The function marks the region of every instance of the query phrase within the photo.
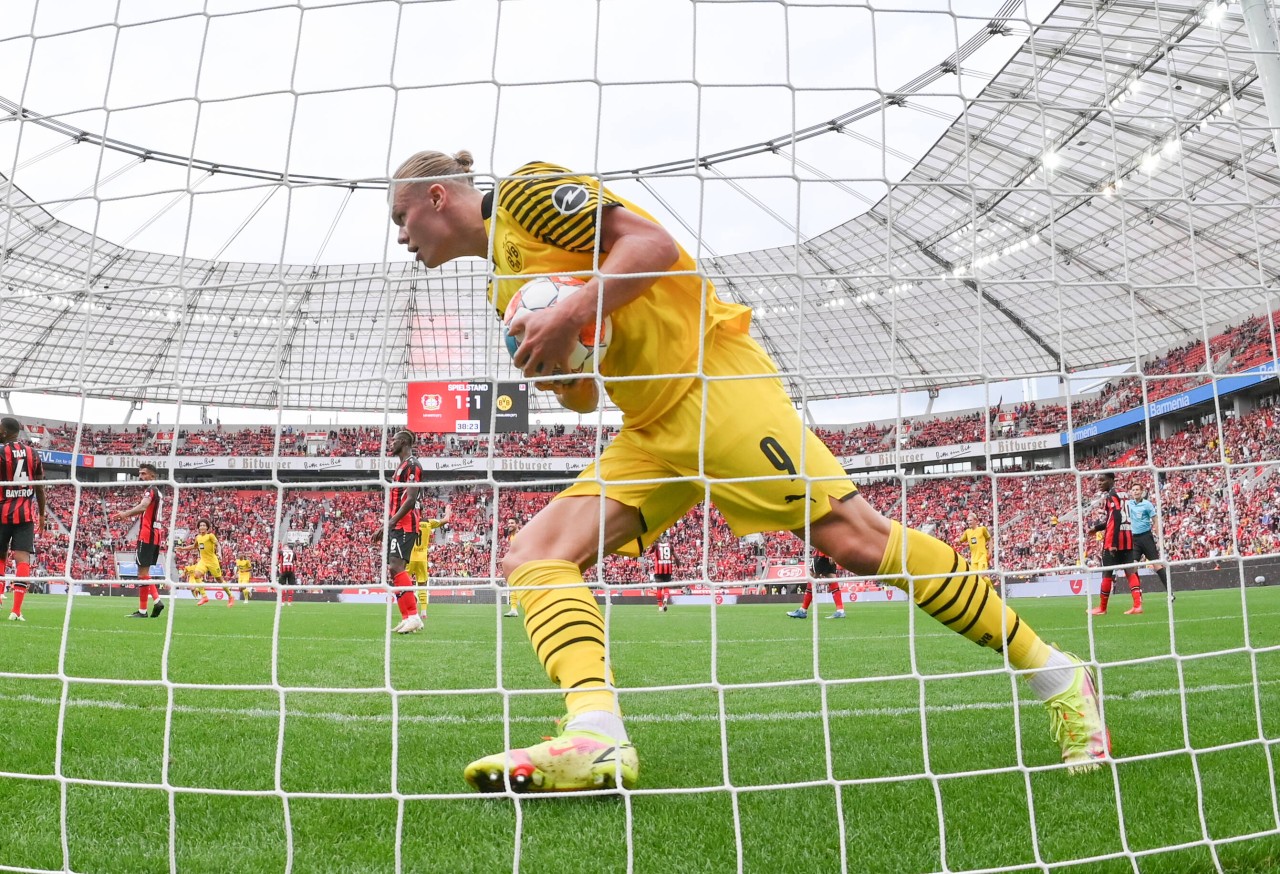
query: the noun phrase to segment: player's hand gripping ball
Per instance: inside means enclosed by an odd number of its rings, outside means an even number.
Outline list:
[[[505,345],[513,359],[519,347],[520,339],[513,331],[523,314],[555,307],[559,301],[578,291],[586,284],[585,280],[569,276],[555,276],[531,280],[522,286],[509,303],[503,319]],[[568,373],[581,373],[592,368],[593,353],[602,360],[612,338],[612,319],[606,315],[602,323],[590,322],[580,330],[577,342],[569,358]]]

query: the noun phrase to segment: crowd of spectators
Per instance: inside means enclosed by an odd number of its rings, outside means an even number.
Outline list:
[[[1146,469],[1119,475],[1122,490],[1142,480],[1161,507],[1165,549],[1174,560],[1217,560],[1224,556],[1272,553],[1280,550],[1280,510],[1274,498],[1272,462],[1280,459],[1273,397],[1249,415],[1192,423],[1163,439],[1091,449],[1076,461],[1081,474],[1007,470],[992,474],[882,479],[860,485],[864,495],[877,509],[957,545],[971,510],[996,533],[995,558],[1003,570],[1073,566],[1092,559],[1093,541],[1084,534],[1096,509],[1090,469],[1154,466],[1162,469],[1155,481]],[[368,540],[386,514],[386,493],[376,486],[324,491],[301,488],[225,489],[205,484],[182,487],[175,527],[185,537],[200,516],[211,518],[222,539],[225,568],[237,557],[249,556],[259,577],[268,575],[275,532],[298,544],[299,578],[321,584],[377,582],[382,576],[381,548]],[[178,455],[386,456],[391,433],[379,427],[308,428],[261,426],[227,427],[217,424],[173,430],[151,425],[111,427],[56,425],[43,428],[42,445],[55,450],[100,454],[164,455],[176,441]],[[1113,379],[1096,396],[1072,402],[1070,423],[1077,426],[1132,408],[1147,400],[1158,399],[1201,383],[1205,372],[1238,372],[1275,356],[1273,317],[1263,315],[1227,329],[1206,343],[1194,341],[1144,364],[1141,376]],[[456,487],[447,492],[426,491],[428,513],[442,513],[444,501],[454,509],[452,523],[437,533],[432,552],[433,573],[447,579],[492,579],[512,535],[551,499],[552,492],[516,486]],[[89,579],[114,577],[116,553],[132,552],[135,528],[107,522],[109,513],[137,502],[139,485],[49,486],[52,522],[37,551],[37,573]],[[988,436],[1025,436],[1061,432],[1069,424],[1066,405],[1025,402],[961,415],[904,421],[902,428],[873,424],[815,429],[836,455],[846,456],[880,451],[982,441]],[[739,540],[716,510],[699,505],[674,525],[668,535],[679,567],[710,580],[740,580],[758,577],[769,564],[806,561],[803,542],[783,533]],[[614,428],[554,426],[477,438],[434,434],[420,435],[417,450],[421,456],[591,457],[617,433]],[[614,582],[641,582],[648,577],[644,560],[608,556],[599,574]]]
[[[1147,401],[1157,400],[1204,383],[1207,370],[1219,374],[1239,372],[1271,359],[1276,352],[1273,319],[1280,316],[1280,310],[1227,328],[1205,343],[1197,339],[1144,363],[1141,376],[1120,377],[1105,384],[1096,397],[1081,397],[1070,404],[1070,419],[1065,404],[1026,402],[951,416],[907,418],[898,426],[873,424],[817,428],[817,433],[838,457],[892,449],[895,441],[907,449],[983,441],[989,433],[997,437],[1032,436],[1063,432],[1070,425],[1078,427],[1141,405],[1145,383]],[[152,425],[76,429],[74,423],[49,426],[43,435],[43,447],[68,452],[78,445],[80,453],[167,455],[176,437],[177,455],[252,456],[291,456],[362,457],[386,455],[394,428],[385,433],[377,426],[318,428],[282,425],[277,449],[274,426],[224,427],[221,423],[180,427]],[[418,452],[422,456],[467,457],[494,455],[498,457],[590,457],[617,432],[612,428],[572,428],[558,425],[477,438],[435,434],[420,434]]]
[[[860,485],[863,496],[882,512],[958,546],[970,512],[995,532],[994,557],[999,569],[1012,572],[1047,567],[1070,567],[1096,559],[1096,545],[1086,529],[1099,510],[1090,472],[1104,467],[1120,470],[1118,487],[1126,491],[1141,481],[1159,506],[1164,547],[1173,560],[1219,560],[1229,555],[1255,555],[1280,551],[1280,515],[1273,478],[1280,447],[1273,397],[1248,415],[1193,423],[1170,436],[1134,446],[1112,446],[1076,460],[1080,473],[1015,470],[950,476],[888,477]],[[382,581],[382,549],[369,539],[387,514],[385,490],[374,485],[321,491],[295,485],[282,489],[221,488],[203,483],[180,486],[175,526],[179,542],[188,544],[197,519],[209,518],[220,537],[225,569],[238,557],[250,557],[257,577],[268,577],[275,531],[298,544],[299,577],[308,583],[365,585]],[[446,504],[452,508],[452,522],[436,533],[431,552],[432,575],[447,580],[493,580],[511,537],[552,498],[553,492],[515,484],[424,488],[424,513],[440,517]],[[36,573],[85,579],[114,579],[116,553],[132,553],[137,523],[111,523],[107,516],[138,501],[140,484],[49,485],[51,523],[38,548]],[[803,541],[782,532],[740,540],[716,510],[700,504],[674,524],[667,535],[682,575],[719,581],[755,580],[771,565],[806,561]],[[588,579],[634,584],[648,579],[646,561],[612,555]],[[167,518],[172,486],[164,485]],[[190,560],[190,553],[179,552],[178,567]],[[1161,469],[1153,480],[1151,464]]]
[[[980,412],[958,417],[940,418],[919,422],[906,422],[904,425],[902,446],[909,449],[985,441],[987,437],[987,416]]]

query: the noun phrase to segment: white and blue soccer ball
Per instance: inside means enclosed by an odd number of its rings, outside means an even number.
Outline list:
[[[556,306],[559,301],[578,291],[586,284],[585,280],[570,276],[551,276],[532,280],[524,284],[512,298],[503,317],[504,341],[509,354],[514,358],[519,346],[519,337],[512,333],[522,315]],[[576,345],[569,359],[569,373],[580,373],[592,369],[593,356],[598,356],[602,360],[612,338],[613,329],[611,318],[606,315],[601,323],[592,322],[582,328]]]

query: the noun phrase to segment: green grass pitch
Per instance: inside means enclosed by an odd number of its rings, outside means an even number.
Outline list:
[[[1046,639],[1099,661],[1116,763],[1092,775],[1069,776],[1059,767],[1042,707],[1002,669],[998,659],[901,604],[852,605],[845,621],[787,619],[784,606],[687,607],[618,606],[609,611],[612,651],[630,731],[641,757],[641,790],[626,797],[476,797],[460,779],[464,763],[503,748],[505,723],[518,746],[552,733],[562,705],[532,655],[520,624],[491,605],[432,605],[424,633],[391,638],[389,610],[379,606],[299,603],[278,611],[274,602],[205,606],[182,600],[159,620],[127,620],[134,599],[87,597],[29,596],[26,623],[0,626],[0,869],[109,872],[314,872],[469,871],[582,872],[822,872],[847,871],[904,872],[1015,867],[1081,872],[1280,871],[1274,751],[1280,735],[1280,588],[1184,593],[1173,606],[1154,594],[1143,617],[1122,616],[1126,597],[1089,632],[1082,599],[1019,600],[1015,605]]]

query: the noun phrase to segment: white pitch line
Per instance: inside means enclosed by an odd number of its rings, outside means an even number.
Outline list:
[[[336,636],[319,636],[280,634],[280,641],[383,643],[387,635],[374,637],[350,635]],[[173,633],[174,639],[184,637],[220,639],[237,639],[270,642],[270,634],[215,633],[178,630]],[[432,637],[428,635],[412,637],[415,644],[456,646],[481,645],[492,648],[493,642],[488,639]],[[892,631],[880,634],[842,634],[827,632],[819,638],[820,642],[834,643],[841,641],[883,641],[899,639]],[[752,637],[746,639],[718,637],[718,642],[723,645],[776,644],[811,640],[810,635],[774,638]],[[1175,618],[1176,626],[1202,622],[1243,621],[1243,615],[1237,614]],[[71,634],[112,634],[137,636],[141,631],[130,628],[82,628],[72,626]],[[660,642],[665,647],[710,645],[710,636],[688,639],[668,639]],[[1112,630],[1147,625],[1167,625],[1166,619],[1153,617],[1126,621],[1121,625],[1117,624]],[[611,635],[610,644],[652,645],[652,637],[626,638]],[[1035,625],[1036,631],[1045,633],[1077,631],[1082,625]],[[954,631],[939,630],[915,633],[915,638],[948,638],[956,636]],[[24,634],[41,631],[62,633],[61,624],[55,626],[33,625],[23,629]],[[1249,618],[1280,616],[1280,611],[1249,611]]]
[[[233,716],[279,720],[279,710],[260,708],[224,708],[175,705],[172,712],[216,717]],[[324,720],[339,723],[391,723],[391,714],[357,714],[286,710],[286,717]],[[765,722],[822,719],[822,711],[790,711],[775,713],[731,713],[726,715],[727,722]],[[920,707],[882,707],[873,708],[833,709],[826,714],[832,718],[900,717],[919,715]],[[686,723],[719,722],[718,714],[686,713],[667,714],[628,714],[627,723]],[[105,700],[68,698],[67,707],[163,713],[167,708]],[[464,725],[491,720],[486,716],[468,717],[446,714],[428,715],[400,715],[400,724]],[[977,702],[925,706],[926,713],[946,713],[1008,709],[1013,702],[1006,700],[998,702]],[[1138,701],[1179,696],[1177,689],[1142,689],[1131,692],[1106,695],[1104,702]],[[22,694],[0,694],[0,700],[55,708],[61,703],[59,698]],[[1186,688],[1187,695],[1237,691],[1255,688],[1251,682],[1230,684],[1212,684]],[[551,721],[546,717],[512,716],[510,722],[522,724],[547,724]],[[1041,707],[1042,703],[1033,699],[1021,698],[1018,705],[1024,709]],[[1261,687],[1280,684],[1278,680],[1260,680]]]

